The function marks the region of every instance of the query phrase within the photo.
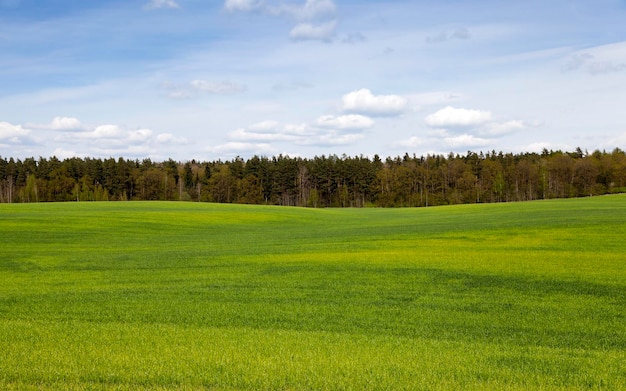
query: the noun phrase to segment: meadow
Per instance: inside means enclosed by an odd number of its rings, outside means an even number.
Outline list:
[[[176,202],[92,202],[19,204],[0,204],[0,388],[11,390],[94,389],[101,390],[171,389],[252,390],[541,390],[626,389],[626,195],[574,199],[405,209],[319,209]]]

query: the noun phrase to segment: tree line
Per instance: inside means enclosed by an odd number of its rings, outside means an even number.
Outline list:
[[[0,203],[126,200],[168,200],[320,207],[415,207],[451,204],[505,202],[576,197],[626,192],[626,153],[617,148],[611,152],[602,151],[584,152],[579,148],[572,152],[550,151],[517,154],[497,152],[416,156],[407,154],[383,160],[377,155],[373,157],[337,155],[303,158],[280,155],[272,157],[255,156],[247,160],[236,158],[229,161],[196,161],[178,162],[171,159],[166,161],[83,158],[27,158],[23,160],[0,157]]]

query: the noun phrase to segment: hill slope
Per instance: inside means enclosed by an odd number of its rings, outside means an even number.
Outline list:
[[[0,385],[4,388],[73,388],[136,389],[140,388],[285,389],[450,389],[454,388],[533,389],[626,388],[626,330],[626,195],[580,199],[413,209],[309,209],[216,204],[149,202],[117,203],[0,204]]]

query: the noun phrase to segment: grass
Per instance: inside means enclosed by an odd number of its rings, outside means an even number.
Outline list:
[[[0,389],[205,389],[230,390],[499,389],[519,390],[626,389],[626,195],[593,198],[413,209],[313,209],[189,203],[81,203],[0,205]]]

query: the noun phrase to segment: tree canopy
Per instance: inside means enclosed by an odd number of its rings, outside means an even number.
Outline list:
[[[507,202],[554,198],[564,198],[626,192],[626,155],[623,150],[584,152],[578,148],[574,152],[552,151],[516,154],[498,152],[416,156],[407,154],[383,160],[377,155],[373,157],[337,155],[303,158],[280,155],[272,157],[255,156],[247,160],[236,158],[229,161],[165,161],[83,158],[28,158],[23,160],[0,157],[0,202],[102,201],[107,200],[171,200],[281,205],[311,207],[412,207],[467,203]]]

